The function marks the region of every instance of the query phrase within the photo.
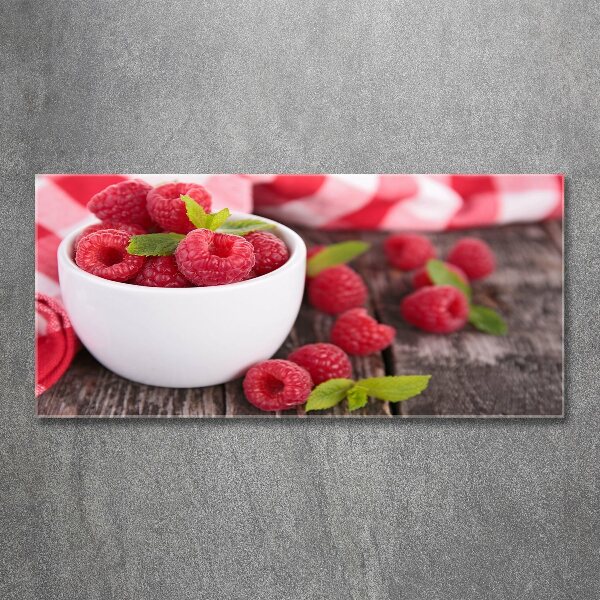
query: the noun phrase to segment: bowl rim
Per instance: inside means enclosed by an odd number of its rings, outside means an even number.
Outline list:
[[[283,275],[297,264],[306,259],[306,246],[304,240],[292,229],[278,222],[268,218],[247,213],[237,212],[232,212],[230,216],[236,219],[256,218],[275,225],[278,231],[285,236],[284,240],[290,251],[290,256],[287,262],[276,270],[255,278],[239,282],[221,285],[201,287],[195,286],[184,288],[166,288],[134,285],[105,279],[87,272],[77,266],[71,255],[71,250],[74,239],[82,230],[98,221],[87,223],[68,234],[59,245],[57,252],[57,258],[59,265],[73,272],[76,277],[80,277],[92,284],[126,293],[143,294],[160,294],[164,295],[175,294],[179,296],[199,294],[224,293],[229,289],[241,290],[247,287],[257,286]]]

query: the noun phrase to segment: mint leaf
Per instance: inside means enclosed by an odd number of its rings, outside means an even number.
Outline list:
[[[206,228],[207,218],[208,216],[203,207],[188,195],[181,195],[180,199],[185,203],[187,215],[189,219],[196,228]]]
[[[481,331],[494,335],[505,335],[508,330],[507,324],[501,316],[493,309],[479,305],[470,305],[468,321],[475,327]],[[460,277],[448,269],[446,265],[441,261],[432,259],[427,262],[426,269],[429,276],[433,283],[437,285],[450,285],[458,289],[464,293],[471,304],[472,298],[470,285],[465,283]]]
[[[129,254],[144,256],[163,256],[172,255],[175,251],[180,241],[185,238],[185,235],[174,233],[158,233],[154,234],[149,234],[132,236],[128,245],[127,250]]]
[[[368,394],[366,389],[358,385],[354,385],[347,393],[348,410],[351,412],[361,408],[365,406],[368,402]]]
[[[391,402],[398,402],[408,399],[417,395],[427,388],[431,375],[411,375],[409,376],[391,376],[362,379],[357,382],[357,386],[364,388],[369,395],[379,399]]]
[[[187,216],[196,228],[208,229],[214,231],[218,229],[229,218],[231,214],[228,208],[225,208],[215,213],[208,214],[201,205],[188,195],[181,195],[180,199],[185,203]]]
[[[346,263],[362,254],[370,248],[370,244],[357,240],[353,240],[330,245],[328,246],[310,258],[307,264],[307,274],[311,277],[318,275],[321,271],[334,266]]]
[[[272,229],[276,226],[275,225],[264,221],[252,219],[241,219],[243,220],[231,221],[227,221],[219,227],[218,232],[223,233],[243,236],[251,232]]]
[[[379,377],[362,379],[355,383],[349,379],[334,379],[326,381],[315,388],[310,395],[305,406],[305,411],[322,410],[334,407],[347,397],[349,413],[365,406],[368,402],[368,397],[372,396],[379,399],[394,402],[402,401],[417,395],[427,388],[431,375],[413,375],[411,376],[397,376]]]
[[[330,408],[337,405],[345,398],[348,391],[355,384],[351,379],[332,379],[322,383],[313,389],[307,400],[305,407],[305,411],[322,410]]]
[[[204,228],[214,231],[223,225],[230,216],[231,214],[228,208],[224,208],[218,212],[206,216],[206,222]]]
[[[469,314],[469,322],[481,331],[494,335],[504,335],[507,333],[508,329],[507,325],[503,318],[493,309],[479,305],[472,305]]]
[[[442,261],[435,259],[430,259],[426,265],[426,270],[432,282],[436,285],[449,285],[458,289],[463,292],[469,301],[471,301],[471,289],[469,284],[464,282],[457,274],[448,269],[448,268]]]

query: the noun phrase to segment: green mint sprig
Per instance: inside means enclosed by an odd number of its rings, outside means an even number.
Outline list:
[[[346,397],[349,390],[354,387],[354,382],[349,379],[331,379],[322,383],[314,388],[308,398],[305,408],[306,412],[313,410],[323,410],[334,407],[342,401]]]
[[[232,221],[228,219],[231,215],[229,209],[225,208],[218,212],[213,214],[207,214],[202,207],[192,197],[183,194],[180,199],[185,203],[187,215],[191,222],[198,228],[209,229],[220,233],[244,236],[254,231],[259,231],[273,229],[276,225],[257,219],[244,219]]]
[[[501,315],[491,308],[481,305],[471,305],[468,318],[471,324],[481,331],[494,335],[501,336],[506,334],[508,330],[508,327]]]
[[[189,196],[185,195],[181,195],[180,198],[185,204],[188,218],[196,228],[207,229],[214,231],[221,227],[230,216],[231,214],[228,208],[224,208],[216,213],[207,213],[202,206]]]
[[[347,395],[347,403],[349,412],[352,412],[361,408],[367,405],[369,396],[367,390],[363,387],[357,384],[348,390]]]
[[[180,241],[185,238],[185,235],[174,233],[158,233],[154,234],[148,234],[132,236],[126,250],[130,254],[142,256],[165,256],[172,255],[175,251]]]
[[[494,335],[501,336],[507,333],[508,327],[502,316],[493,309],[480,305],[472,304],[472,293],[470,285],[462,280],[457,274],[449,270],[445,264],[441,261],[436,259],[430,259],[426,265],[426,270],[429,277],[435,285],[449,285],[455,287],[465,294],[469,303],[469,312],[468,319],[471,324],[479,330]]]
[[[197,203],[194,199],[187,195],[183,195],[179,198],[185,203],[187,215],[191,222],[198,228],[209,229],[220,233],[243,236],[254,231],[273,229],[275,225],[261,220],[253,219],[229,220],[231,213],[227,207],[218,212],[213,214],[209,214],[205,212],[202,206]]]
[[[472,295],[471,288],[468,282],[466,282],[454,272],[448,269],[442,261],[435,259],[430,259],[426,265],[426,270],[431,281],[437,285],[449,285],[458,289],[465,295],[470,303]]]
[[[314,277],[324,270],[334,266],[347,263],[365,252],[370,248],[370,244],[357,240],[353,240],[329,245],[311,257],[307,263],[307,273],[309,277]]]
[[[428,387],[431,375],[408,375],[406,376],[391,376],[360,379],[356,382],[350,379],[332,379],[322,383],[313,389],[307,400],[305,407],[306,412],[329,409],[347,399],[348,410],[352,412],[366,405],[370,396],[380,400],[396,403],[417,396]]]
[[[207,229],[221,233],[244,236],[253,231],[272,229],[274,225],[261,220],[247,219],[232,221],[228,220],[231,214],[227,207],[215,213],[207,213],[201,205],[188,195],[181,195],[180,199],[185,203],[187,216],[196,228]],[[143,256],[168,256],[174,253],[179,243],[186,236],[178,233],[157,233],[132,236],[126,250],[131,254]]]
[[[218,232],[234,235],[244,236],[252,232],[273,229],[275,225],[261,220],[251,219],[241,219],[243,220],[231,221],[226,221],[223,225],[218,228]]]

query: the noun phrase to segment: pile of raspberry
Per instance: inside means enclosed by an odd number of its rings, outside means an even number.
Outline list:
[[[437,253],[431,242],[424,236],[413,234],[396,234],[388,237],[383,247],[390,266],[405,272],[412,272],[411,282],[415,291],[404,298],[400,306],[400,313],[407,322],[415,327],[431,333],[446,334],[454,332],[464,327],[468,321],[470,305],[469,299],[458,287],[449,285],[434,285],[429,276],[426,265],[429,260],[435,258]],[[490,247],[478,238],[466,237],[457,241],[448,253],[444,266],[461,281],[468,286],[471,281],[483,279],[495,270],[495,257]]]
[[[330,379],[352,378],[352,366],[349,355],[363,356],[382,351],[391,345],[397,333],[393,327],[380,323],[367,312],[368,287],[362,277],[349,266],[342,264],[325,269],[313,277],[307,278],[307,299],[315,309],[335,317],[327,343],[308,344],[293,351],[286,359],[268,360],[251,367],[244,379],[243,386],[246,397],[250,403],[265,411],[286,410],[305,403],[314,387]],[[411,280],[415,291],[404,298],[400,306],[400,313],[408,323],[427,332],[438,333],[451,333],[465,326],[468,319],[470,302],[464,293],[454,286],[433,284],[426,269],[427,262],[436,257],[436,250],[426,237],[412,234],[396,234],[388,237],[383,247],[390,266],[411,273]],[[495,257],[488,245],[476,238],[463,238],[456,243],[446,258],[445,268],[466,284],[486,277],[495,270]],[[309,259],[324,248],[316,247],[309,251]]]
[[[349,355],[364,356],[379,352],[390,346],[394,339],[396,332],[393,327],[378,322],[364,307],[368,299],[368,289],[362,277],[345,263],[324,269],[313,277],[307,277],[307,297],[310,304],[319,311],[335,317],[328,341],[308,344],[294,350],[285,360],[281,359],[268,360],[251,367],[243,381],[244,394],[250,403],[262,410],[268,411],[285,410],[304,404],[314,387],[331,379],[348,379],[352,377],[352,364]],[[308,251],[309,260],[325,248],[319,245]]]
[[[196,228],[188,217],[185,204],[181,199],[182,195],[189,196],[209,214],[213,198],[202,185],[190,183],[171,183],[154,187],[141,180],[130,180],[109,186],[89,199],[88,208],[102,222],[91,225],[81,232],[74,242],[75,262],[82,269],[94,275],[113,281],[151,287],[178,288],[221,285],[239,282],[270,273],[285,264],[289,258],[289,251],[285,243],[271,232],[255,231],[243,236]],[[181,234],[182,238],[172,254],[164,256],[141,256],[130,254],[127,250],[132,236],[164,232]]]

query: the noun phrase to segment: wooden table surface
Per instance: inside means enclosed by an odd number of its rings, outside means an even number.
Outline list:
[[[384,234],[373,232],[324,232],[298,230],[309,245],[331,243],[347,239],[363,239],[372,243],[372,249],[353,263],[353,267],[362,274],[370,290],[370,310],[379,320],[397,327],[396,340],[391,348],[370,357],[352,359],[356,377],[402,374],[432,374],[429,389],[416,398],[395,405],[371,399],[366,407],[350,414],[341,406],[307,415],[311,417],[350,416],[354,417],[433,416],[563,416],[563,318],[562,229],[558,222],[537,225],[516,225],[499,228],[434,234],[430,236],[442,257],[455,240],[465,235],[474,235],[486,240],[496,252],[499,268],[490,278],[474,285],[474,301],[498,309],[508,321],[509,333],[504,338],[482,334],[469,326],[459,332],[445,336],[428,334],[412,328],[401,319],[398,309],[401,298],[410,291],[409,276],[388,268],[382,254]],[[37,415],[47,417],[307,417],[302,409],[268,414],[255,408],[244,399],[240,380],[210,388],[172,389],[141,385],[119,377],[101,366],[83,349],[60,381],[37,400]],[[277,356],[284,357],[295,347],[309,342],[326,341],[333,319],[314,310],[304,302],[295,327]]]

